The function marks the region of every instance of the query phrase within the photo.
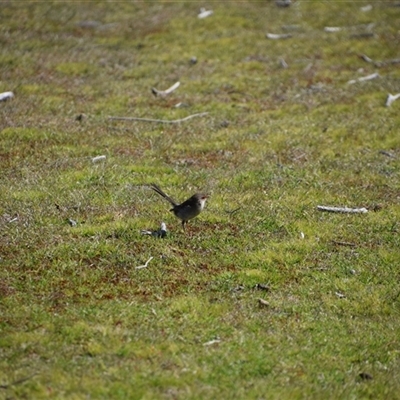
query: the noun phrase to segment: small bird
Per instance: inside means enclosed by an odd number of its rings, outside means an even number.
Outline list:
[[[184,231],[187,221],[199,215],[204,208],[208,196],[201,193],[197,193],[182,203],[180,205],[176,202],[164,192],[160,188],[157,184],[150,184],[150,187],[156,192],[170,202],[173,207],[170,211],[174,213],[176,217],[182,220],[182,225]]]

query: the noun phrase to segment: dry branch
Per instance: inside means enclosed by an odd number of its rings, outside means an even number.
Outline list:
[[[271,304],[267,301],[261,298],[259,298],[258,301],[260,307],[269,307],[270,305]]]
[[[390,94],[388,94],[387,99],[385,104],[387,108],[388,107],[395,101],[400,98],[400,93],[398,93],[394,95]]]
[[[128,117],[119,117],[109,116],[109,119],[114,120],[135,121],[147,122],[172,124],[177,123],[184,122],[193,118],[198,117],[204,116],[208,114],[208,112],[205,112],[201,113],[193,114],[181,119],[172,120],[154,119],[148,118]]]
[[[165,90],[159,90],[153,87],[151,90],[154,95],[156,96],[165,97],[169,94],[173,92],[175,90],[180,86],[180,82],[179,81],[177,82],[169,88]]]
[[[341,207],[321,206],[317,206],[317,209],[320,211],[330,212],[343,213],[366,213],[369,211],[365,208],[353,208]]]
[[[219,339],[214,339],[212,340],[211,340],[205,343],[203,343],[203,346],[209,346],[220,343],[222,341]]]
[[[336,245],[342,246],[355,247],[356,245],[356,244],[348,242],[340,241],[333,240],[333,243]]]
[[[141,265],[134,268],[138,270],[139,269],[147,268],[147,267],[149,263],[153,258],[154,257],[150,257],[146,262],[144,265]]]
[[[361,82],[370,80],[375,79],[379,77],[379,75],[378,73],[374,73],[367,76],[361,77],[351,80],[346,83],[351,84],[353,84],[357,82]]]
[[[371,58],[364,54],[360,55],[360,57],[365,61],[369,63],[373,63],[376,67],[383,67],[387,65],[395,64],[399,64],[400,62],[400,58],[395,59],[391,59],[379,61],[375,61],[371,59]]]
[[[276,40],[283,39],[287,39],[292,37],[293,36],[289,33],[281,34],[267,33],[266,36],[269,39]]]

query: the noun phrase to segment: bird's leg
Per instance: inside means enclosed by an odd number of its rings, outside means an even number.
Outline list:
[[[185,228],[185,224],[188,222],[184,220],[182,220],[182,227],[184,232],[186,232]]]

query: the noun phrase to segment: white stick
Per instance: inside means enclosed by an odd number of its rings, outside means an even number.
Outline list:
[[[362,54],[361,57],[363,60],[369,63],[372,63],[373,61],[373,60],[364,54]]]
[[[342,28],[340,27],[324,27],[324,31],[328,33],[338,32],[342,30]]]
[[[204,116],[208,114],[208,112],[202,112],[204,113],[199,113],[187,116],[187,117],[181,119],[173,120],[169,120],[155,119],[147,118],[127,117],[116,117],[110,116],[109,119],[114,120],[138,121],[146,122],[163,123],[177,123],[184,122],[195,117],[197,117]]]
[[[180,86],[180,82],[179,81],[177,82],[169,88],[165,90],[159,90],[153,87],[151,90],[154,95],[157,96],[165,97],[169,94],[173,92],[175,90]]]
[[[385,104],[387,108],[388,107],[395,101],[400,98],[400,93],[393,95],[392,94],[388,94],[387,99]]]
[[[148,264],[153,258],[154,257],[150,257],[146,262],[144,265],[137,266],[135,269],[140,269],[147,268]]]
[[[269,302],[261,298],[259,298],[258,301],[260,306],[268,307],[270,306]]]
[[[365,208],[355,208],[339,207],[321,206],[317,206],[317,209],[320,211],[330,212],[345,213],[366,213],[369,211]]]
[[[347,83],[349,84],[353,84],[357,82],[361,82],[370,80],[375,79],[379,77],[379,75],[378,73],[374,73],[367,76],[363,77],[362,77],[348,81]]]
[[[268,33],[267,32],[266,37],[269,39],[275,40],[291,38],[292,36],[292,35],[288,33],[284,34],[280,34]]]
[[[209,346],[220,343],[222,341],[219,339],[213,339],[215,340],[211,340],[205,343],[203,343],[203,346]]]
[[[104,155],[99,155],[101,156],[96,156],[92,158],[92,162],[94,163],[98,163],[98,162],[106,160],[106,156]]]

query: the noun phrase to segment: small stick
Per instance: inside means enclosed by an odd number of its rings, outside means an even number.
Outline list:
[[[324,27],[324,31],[328,33],[338,32],[342,30],[342,28],[340,27]]]
[[[128,117],[117,117],[109,116],[109,119],[114,120],[136,121],[148,122],[161,123],[171,123],[169,124],[184,122],[195,117],[197,117],[204,116],[208,114],[208,112],[202,112],[204,113],[199,113],[187,116],[187,117],[180,119],[172,120],[154,119],[148,118]]]
[[[365,208],[355,208],[339,207],[321,206],[317,206],[317,209],[320,211],[330,212],[345,213],[366,213],[369,211]]]
[[[146,262],[144,265],[137,266],[135,269],[140,269],[147,268],[148,264],[153,258],[154,257],[150,257]]]
[[[266,36],[269,39],[276,40],[283,39],[287,39],[292,37],[293,36],[289,33],[281,34],[267,33]]]
[[[156,96],[165,97],[169,94],[173,92],[175,90],[180,86],[180,82],[179,81],[177,82],[169,88],[163,91],[164,90],[157,90],[157,89],[153,87],[151,90],[154,95]]]
[[[391,158],[395,158],[397,157],[388,151],[382,150],[378,152],[380,153],[378,154],[381,154]]]
[[[209,346],[220,343],[222,341],[219,339],[213,339],[215,340],[211,340],[207,342],[203,343],[203,346]]]
[[[241,207],[239,207],[231,211],[230,210],[226,210],[225,212],[230,215],[232,215],[241,209]]]
[[[262,307],[268,307],[270,306],[269,302],[261,298],[260,299],[259,297],[258,302],[261,308]]]
[[[374,73],[369,75],[368,76],[356,78],[357,79],[353,79],[347,82],[349,84],[353,84],[357,82],[361,82],[371,80],[379,77],[379,75],[378,73]]]
[[[376,67],[382,67],[387,65],[388,64],[396,64],[400,63],[400,58],[396,59],[391,59],[380,61],[375,61],[370,58],[364,54],[363,53],[360,57],[365,61],[369,63],[373,63]]]
[[[356,244],[348,242],[339,241],[333,240],[333,243],[337,245],[344,246],[355,247],[356,245]]]
[[[97,163],[101,161],[106,160],[106,156],[104,155],[98,155],[100,156],[96,156],[92,158],[92,162],[95,163]]]
[[[26,381],[27,381],[36,375],[38,374],[36,373],[34,373],[28,376],[14,381],[8,384],[4,384],[0,385],[0,389],[8,389],[9,387],[17,385],[25,382]]]
[[[364,54],[363,53],[360,57],[366,62],[371,63],[373,63],[373,60],[366,55]]]
[[[395,101],[400,98],[400,93],[398,93],[394,95],[390,94],[388,94],[387,99],[385,104],[387,108],[388,107]]]

